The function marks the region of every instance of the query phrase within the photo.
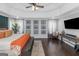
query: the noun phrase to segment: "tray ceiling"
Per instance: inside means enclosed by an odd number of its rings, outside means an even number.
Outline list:
[[[60,15],[73,9],[79,6],[79,4],[73,3],[39,3],[39,5],[43,5],[45,7],[43,8],[39,8],[38,10],[34,11],[33,12],[31,8],[26,9],[28,8],[26,8],[24,7],[31,5],[27,3],[0,3],[0,11],[4,12],[8,14],[12,17],[19,17],[21,18],[24,17],[22,18],[29,17],[33,18],[32,17],[34,18],[37,17],[41,17],[48,18],[46,17],[50,18],[48,17],[54,18]]]

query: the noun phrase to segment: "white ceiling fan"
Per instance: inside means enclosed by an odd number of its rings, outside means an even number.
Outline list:
[[[44,6],[40,5],[37,3],[28,3],[31,5],[26,7],[27,8],[32,8],[33,11],[35,11],[40,8],[44,8]]]

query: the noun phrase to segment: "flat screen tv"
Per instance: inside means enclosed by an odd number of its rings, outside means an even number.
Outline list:
[[[64,22],[66,30],[67,29],[79,29],[79,18],[74,18],[73,19],[65,20]]]
[[[8,17],[7,17],[0,15],[0,28],[7,28],[8,30]]]

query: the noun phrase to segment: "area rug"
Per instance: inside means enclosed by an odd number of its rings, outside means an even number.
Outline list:
[[[41,40],[34,40],[34,46],[33,44],[32,54],[30,55],[35,56],[45,56],[42,44]]]

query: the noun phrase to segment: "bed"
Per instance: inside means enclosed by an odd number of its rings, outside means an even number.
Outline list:
[[[28,34],[15,34],[11,35],[11,36],[0,39],[0,53],[5,53],[9,55],[10,56],[17,56],[21,54],[22,49],[27,42],[30,38],[30,35]]]

